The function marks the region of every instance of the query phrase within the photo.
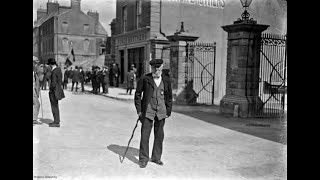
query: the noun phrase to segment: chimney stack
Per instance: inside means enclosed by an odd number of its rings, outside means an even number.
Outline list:
[[[53,12],[58,11],[59,7],[59,3],[57,1],[53,2],[54,1],[48,1],[47,4],[47,14],[49,14]]]
[[[87,12],[87,15],[95,19],[94,30],[95,28],[95,33],[99,32],[98,31],[99,16],[99,13],[96,11],[91,11],[91,10]]]
[[[81,0],[71,0],[71,9],[74,9],[81,10]]]

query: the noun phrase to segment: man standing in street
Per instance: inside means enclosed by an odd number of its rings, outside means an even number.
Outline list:
[[[74,88],[74,84],[76,84],[75,92],[77,92],[78,88],[78,83],[80,80],[80,73],[77,66],[75,66],[75,69],[72,74],[72,85],[71,90],[72,92]]]
[[[92,68],[91,80],[92,86],[92,92],[95,94],[97,94],[97,69],[94,65]]]
[[[100,72],[100,67],[98,66],[95,68],[97,69],[96,74],[96,87],[97,93],[101,93],[100,92],[101,87],[100,89],[101,85],[101,84],[103,80],[103,76],[101,70]]]
[[[39,99],[40,91],[40,87],[39,76],[38,76],[36,71],[37,69],[38,60],[33,60],[33,123],[35,124],[39,124],[38,117],[40,107],[40,103],[38,97]]]
[[[64,66],[63,80],[63,89],[66,89],[67,91],[68,77],[69,71],[66,66],[65,68]]]
[[[115,64],[117,63],[113,63],[112,70],[113,81],[113,85],[116,87],[119,87],[119,69],[117,65]]]
[[[86,91],[84,90],[85,76],[86,78],[85,72],[84,72],[82,67],[79,67],[79,78],[81,85],[82,92]]]
[[[38,70],[38,74],[40,83],[40,88],[42,89],[44,81],[44,70],[43,65],[40,65]]]
[[[49,88],[49,95],[51,107],[54,119],[54,122],[49,124],[50,127],[60,127],[60,117],[58,101],[64,98],[65,96],[62,87],[62,72],[60,68],[58,68],[56,62],[54,58],[49,58],[48,60],[48,64],[51,68],[52,69],[51,74],[51,82]]]
[[[68,83],[72,83],[73,71],[72,67],[71,66],[68,72]]]
[[[135,104],[136,109],[141,123],[142,123],[141,131],[141,135],[139,155],[139,162],[140,168],[145,168],[149,160],[149,139],[152,127],[154,124],[154,143],[152,152],[151,161],[159,165],[163,165],[161,159],[163,143],[164,135],[164,130],[165,118],[167,118],[171,115],[172,105],[172,91],[170,79],[169,77],[162,74],[163,64],[163,59],[155,59],[150,61],[151,69],[152,73],[145,74],[139,79],[134,98]]]
[[[103,77],[102,87],[103,91],[104,94],[108,94],[109,78],[109,71],[108,66],[104,66],[102,73]]]
[[[50,87],[51,79],[50,80],[51,74],[51,70],[50,66],[46,66],[45,71],[45,79],[44,86],[44,90],[46,90],[46,86],[48,83],[48,87]]]

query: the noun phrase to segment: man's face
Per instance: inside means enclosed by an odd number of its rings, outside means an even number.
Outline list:
[[[159,66],[161,67],[156,68],[155,66],[151,66],[151,71],[153,75],[155,75],[160,76],[162,73],[163,65]]]

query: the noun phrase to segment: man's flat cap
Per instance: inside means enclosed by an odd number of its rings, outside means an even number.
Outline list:
[[[161,59],[154,59],[149,62],[150,65],[155,67],[158,68],[163,64],[163,60]]]

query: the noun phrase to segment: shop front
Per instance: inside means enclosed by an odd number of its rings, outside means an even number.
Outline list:
[[[116,63],[119,64],[120,72],[120,84],[126,84],[126,77],[127,73],[130,69],[132,64],[137,70],[136,75],[138,80],[144,73],[148,72],[148,68],[147,64],[149,61],[149,53],[150,53],[149,49],[150,45],[149,38],[149,29],[145,28],[140,30],[130,32],[119,35],[114,36],[115,42]]]

